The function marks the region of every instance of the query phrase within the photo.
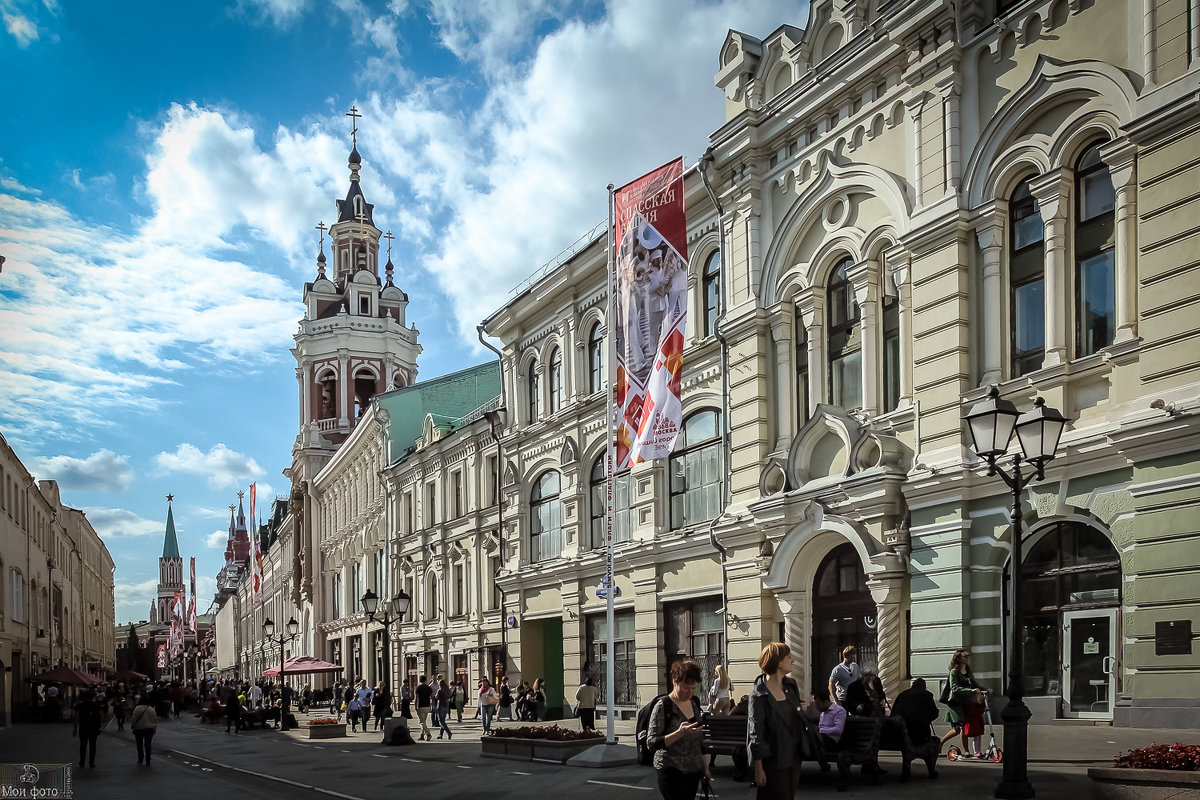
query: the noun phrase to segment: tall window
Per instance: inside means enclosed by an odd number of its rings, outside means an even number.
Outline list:
[[[1074,249],[1076,264],[1075,284],[1076,356],[1080,357],[1092,354],[1111,344],[1115,334],[1115,272],[1114,259],[1115,193],[1108,167],[1102,162],[1098,142],[1085,150],[1075,166],[1077,209]]]
[[[550,359],[549,376],[549,411],[552,415],[562,409],[563,372],[562,367],[563,358],[561,349],[556,347],[552,352]]]
[[[389,595],[386,579],[386,554],[381,550],[375,552],[372,557],[372,587],[379,597],[386,599]]]
[[[846,409],[862,407],[861,321],[859,308],[854,296],[853,288],[847,276],[847,271],[852,262],[846,257],[834,268],[828,287],[828,307],[830,384],[829,388],[831,404]]]
[[[676,530],[715,518],[720,513],[722,461],[718,411],[707,409],[695,413],[685,420],[669,464],[671,527]]]
[[[436,620],[440,615],[438,599],[438,582],[435,574],[431,571],[426,574],[427,581],[426,618],[430,620]]]
[[[1012,376],[1017,377],[1040,368],[1044,358],[1045,340],[1044,259],[1044,224],[1038,203],[1031,193],[1028,178],[1019,184],[1010,200],[1010,264],[1012,347]]]
[[[702,315],[704,326],[702,334],[706,337],[713,335],[715,331],[717,318],[720,308],[720,278],[721,262],[719,250],[713,252],[706,261],[702,277],[703,311]]]
[[[589,374],[589,394],[599,393],[604,386],[604,341],[603,330],[600,322],[595,322],[589,332],[588,344]]]
[[[465,512],[465,501],[464,494],[463,475],[462,471],[456,471],[451,474],[452,508],[452,512],[454,519],[462,516]]]
[[[336,619],[342,617],[342,579],[340,573],[335,573],[331,578],[331,585],[330,589],[332,618]]]
[[[601,455],[595,462],[590,475],[591,501],[591,547],[596,548],[604,546],[607,531],[606,516],[607,484],[605,467],[606,455]],[[622,542],[630,539],[633,527],[632,490],[632,483],[629,471],[613,475],[613,542]]]
[[[362,563],[356,561],[351,568],[351,607],[358,603],[359,600],[365,592],[363,582],[363,567]]]
[[[563,517],[563,509],[560,497],[560,474],[552,470],[544,473],[534,483],[530,499],[530,553],[531,561],[539,561],[555,558],[561,555],[564,546]]]
[[[901,358],[900,356],[899,311],[900,306],[898,298],[885,296],[883,300],[883,402],[883,408],[885,412],[894,410],[899,403]]]
[[[23,575],[20,570],[13,568],[9,570],[9,588],[10,592],[9,615],[15,622],[25,622],[25,585]]]
[[[435,483],[431,482],[425,485],[425,520],[426,526],[431,526],[437,523],[437,489]]]
[[[615,704],[619,706],[633,706],[637,704],[635,664],[635,618],[633,610],[614,613],[614,648]],[[599,697],[605,697],[607,690],[608,635],[606,615],[594,614],[586,617],[586,639],[587,643],[585,671],[594,681]]]
[[[465,561],[461,561],[453,565],[452,569],[453,585],[453,604],[452,615],[459,616],[466,614],[466,583],[465,579],[466,571],[466,565]]]
[[[528,406],[529,422],[533,423],[539,420],[540,414],[540,376],[538,372],[538,365],[536,360],[530,362],[528,376]]]
[[[794,318],[794,327],[796,383],[796,402],[798,422],[802,424],[807,421],[809,405],[809,364],[808,337],[802,314],[797,307]]]
[[[719,596],[686,601],[665,605],[663,609],[665,650],[665,661],[668,669],[674,662],[685,659],[691,659],[700,663],[702,675],[701,686],[710,686],[715,676],[715,667],[724,663],[722,647],[722,635],[725,619],[720,609],[721,603]]]

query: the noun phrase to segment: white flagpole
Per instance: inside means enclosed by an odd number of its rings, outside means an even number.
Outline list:
[[[611,183],[607,185],[609,222],[608,229],[608,257],[606,327],[606,353],[605,376],[607,384],[606,413],[607,417],[606,470],[606,605],[607,636],[606,651],[606,744],[615,744],[615,642],[614,607],[615,581],[613,571],[613,490],[615,450],[614,441],[616,430],[615,410],[616,320],[615,314],[614,187]]]

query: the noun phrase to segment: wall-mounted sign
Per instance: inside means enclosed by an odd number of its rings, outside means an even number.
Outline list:
[[[1190,655],[1192,651],[1192,637],[1191,620],[1156,621],[1155,630],[1155,654],[1159,656],[1166,655]]]
[[[509,615],[507,618],[507,624],[509,628],[515,628],[517,625],[517,619],[515,615]]]

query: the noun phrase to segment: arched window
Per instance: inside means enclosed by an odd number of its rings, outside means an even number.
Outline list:
[[[796,375],[796,404],[798,421],[801,425],[808,420],[809,400],[809,347],[807,331],[800,308],[796,307],[793,328],[794,333],[795,351],[794,355]]]
[[[555,347],[550,357],[549,376],[549,411],[552,415],[562,409],[562,364],[563,360],[561,348]]]
[[[591,547],[598,548],[605,546],[605,538],[607,533],[606,514],[607,486],[605,464],[607,455],[601,455],[594,463],[590,476],[591,512]],[[613,482],[613,542],[622,542],[630,539],[633,528],[632,494],[631,489],[632,483],[628,470],[614,475]]]
[[[831,405],[847,409],[862,407],[861,321],[859,308],[847,272],[852,262],[846,257],[833,270],[828,287],[828,355],[830,370],[829,387]]]
[[[528,406],[529,423],[533,423],[538,421],[540,417],[540,379],[537,360],[532,360],[529,365],[528,376],[528,396],[527,398]]]
[[[877,608],[866,585],[866,576],[857,552],[851,544],[847,543],[837,547],[823,559],[817,570],[813,587],[812,614],[812,661],[810,665],[812,681],[823,685],[831,665],[841,661],[841,650],[847,645],[856,646],[858,663],[865,665],[875,663],[877,658]]]
[[[563,517],[562,503],[559,495],[560,489],[560,476],[557,471],[551,470],[542,474],[534,483],[530,498],[530,560],[535,562],[560,557],[564,546]]]
[[[1009,206],[1010,226],[1010,258],[1012,369],[1012,377],[1017,377],[1040,368],[1044,358],[1045,344],[1044,253],[1044,225],[1037,200],[1032,196],[1028,178],[1019,184],[1012,194]]]
[[[1086,148],[1076,164],[1075,185],[1077,201],[1074,248],[1076,262],[1075,279],[1076,357],[1090,355],[1111,344],[1115,334],[1115,268],[1114,261],[1115,193],[1108,167],[1103,163],[1099,150],[1101,142]]]
[[[702,312],[703,326],[703,337],[714,335],[718,314],[720,310],[720,277],[721,265],[720,250],[713,252],[706,261],[702,277],[702,288],[703,308]]]
[[[669,462],[670,500],[671,527],[675,530],[713,519],[720,513],[722,468],[719,414],[716,410],[706,409],[693,414],[685,420]]]
[[[591,328],[588,341],[589,377],[589,394],[597,393],[605,386],[604,373],[605,352],[603,330],[600,322],[595,322]]]

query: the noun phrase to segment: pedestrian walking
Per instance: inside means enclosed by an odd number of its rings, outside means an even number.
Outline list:
[[[412,719],[412,714],[411,707],[413,696],[411,687],[406,679],[402,685],[400,695],[401,717],[407,719]]]
[[[420,731],[419,740],[428,740],[432,738],[428,724],[434,693],[432,688],[426,680],[426,676],[422,675],[415,689],[417,713],[420,725]]]
[[[845,703],[846,693],[850,686],[861,677],[860,669],[856,661],[856,649],[853,645],[844,647],[842,654],[842,661],[835,665],[830,675],[828,688],[831,695],[841,704]]]
[[[448,683],[445,679],[439,679],[437,698],[438,707],[437,723],[440,728],[438,738],[442,739],[443,732],[448,740],[453,737],[448,725],[448,721],[453,695]]]
[[[582,730],[591,731],[595,729],[595,717],[597,697],[597,690],[594,684],[594,679],[590,675],[585,678],[584,683],[577,689],[576,698],[578,715],[580,719]]]
[[[237,734],[241,727],[241,720],[243,696],[235,691],[229,694],[226,706],[226,714],[227,724],[226,733],[230,733],[230,728],[233,727],[233,733]]]
[[[502,718],[513,719],[513,713],[512,709],[513,703],[513,699],[512,692],[509,686],[507,676],[503,676],[500,681],[499,694],[498,716]]]
[[[123,692],[118,694],[113,698],[112,705],[112,711],[118,725],[119,732],[124,730],[124,726],[128,711],[126,705],[127,697]]]
[[[132,712],[130,720],[130,726],[134,736],[137,748],[138,764],[150,764],[152,752],[152,740],[156,730],[158,720],[156,712],[146,695],[142,695]]]
[[[952,657],[948,679],[947,719],[953,728],[940,739],[943,745],[957,733],[962,733],[963,754],[969,754],[971,758],[982,759],[981,742],[985,727],[984,714],[986,703],[986,692],[976,681],[970,666],[971,653],[966,648],[956,650]],[[974,740],[973,747],[968,747],[968,737]]]
[[[480,684],[478,706],[481,711],[484,733],[490,732],[492,721],[501,698],[487,678],[483,678]]]
[[[366,731],[367,723],[371,717],[371,713],[374,693],[368,685],[366,679],[361,679],[355,693],[359,703],[359,709],[362,726],[364,732]]]
[[[782,642],[767,643],[760,654],[759,663],[762,673],[756,681],[750,699],[747,732],[747,745],[752,761],[757,800],[793,800],[800,778],[800,768],[808,743],[807,722],[800,712],[801,698],[798,686],[790,676],[792,661],[790,648]]]
[[[385,720],[392,715],[391,700],[391,696],[386,683],[381,681],[374,690],[372,699],[374,716],[374,724],[373,729],[376,730],[384,726]]]
[[[708,764],[702,751],[701,706],[694,689],[701,679],[700,665],[693,661],[684,660],[673,663],[670,672],[672,691],[658,700],[651,710],[647,741],[650,750],[654,752],[654,766],[657,773],[659,790],[665,800],[694,800],[702,779],[706,781],[709,775]]]
[[[85,763],[85,754],[91,768],[95,767],[96,748],[97,740],[103,724],[103,708],[91,690],[86,690],[81,694],[81,699],[75,706],[73,716],[73,735],[78,736],[80,748],[79,763],[82,768]]]
[[[462,724],[462,718],[466,700],[466,692],[461,675],[456,681],[452,688],[453,694],[453,705],[456,711],[458,724]]]

